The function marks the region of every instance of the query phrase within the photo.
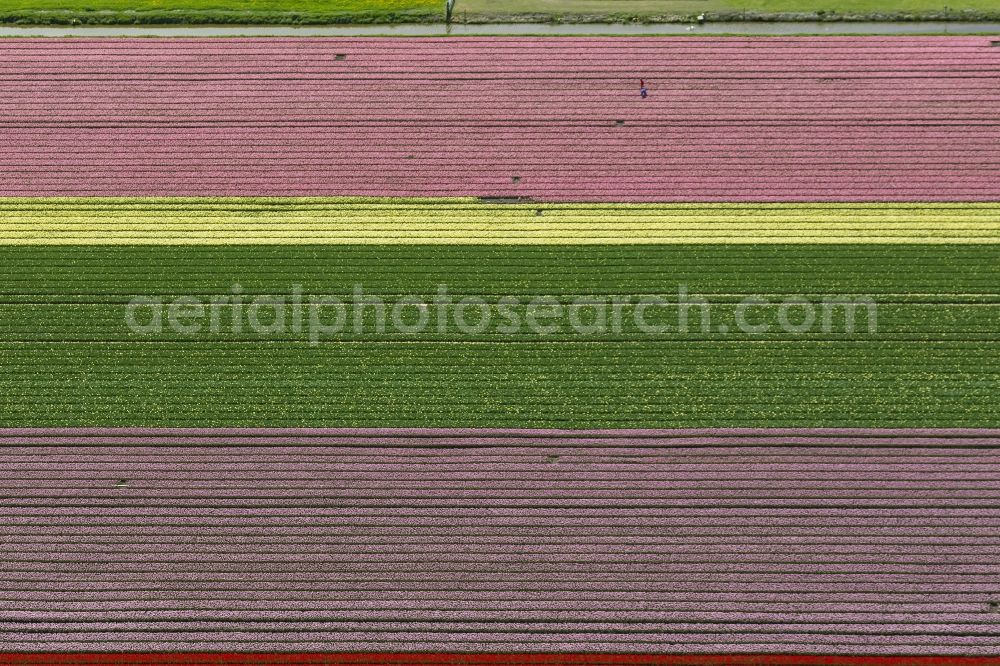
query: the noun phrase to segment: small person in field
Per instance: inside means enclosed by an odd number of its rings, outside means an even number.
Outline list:
[[[648,97],[648,90],[645,84],[643,79],[640,79],[640,96],[644,99]]]

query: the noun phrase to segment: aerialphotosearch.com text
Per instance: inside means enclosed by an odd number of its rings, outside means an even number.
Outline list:
[[[125,321],[132,334],[187,336],[221,335],[269,338],[295,336],[314,344],[347,336],[373,336],[418,337],[430,334],[458,336],[612,336],[616,335],[649,336],[689,335],[802,336],[811,333],[875,334],[877,330],[877,302],[868,295],[830,295],[808,297],[804,295],[739,295],[713,301],[680,285],[672,294],[620,295],[541,295],[499,296],[451,293],[447,284],[438,285],[434,295],[381,295],[355,283],[349,293],[306,294],[301,285],[293,285],[287,294],[249,294],[237,283],[225,293],[212,295],[138,296],[127,303]]]

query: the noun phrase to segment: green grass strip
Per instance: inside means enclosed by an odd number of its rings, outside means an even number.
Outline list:
[[[5,0],[0,10],[0,23],[75,25],[79,24],[102,25],[133,24],[268,24],[287,25],[423,23],[444,21],[445,7],[443,0],[172,0],[89,0],[85,2],[56,0]]]

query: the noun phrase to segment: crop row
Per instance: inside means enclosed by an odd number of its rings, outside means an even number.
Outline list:
[[[369,196],[305,197],[259,196],[199,197],[68,197],[0,197],[0,212],[16,214],[85,214],[97,212],[108,215],[138,213],[222,211],[227,212],[293,212],[299,214],[314,212],[334,213],[341,210],[420,210],[429,213],[492,211],[498,215],[517,214],[538,209],[563,214],[597,211],[611,211],[619,214],[644,213],[756,215],[760,214],[801,215],[849,213],[863,215],[902,215],[913,216],[945,214],[970,215],[1000,211],[1000,204],[993,202],[872,202],[742,203],[738,202],[722,203],[653,203],[597,202],[584,204],[555,202],[534,204],[513,199],[500,204],[487,202],[475,197],[391,197]]]
[[[503,342],[542,340],[550,341],[697,340],[924,340],[930,343],[948,340],[1000,341],[1000,302],[965,304],[934,303],[917,305],[873,304],[872,308],[832,304],[785,305],[781,297],[769,296],[767,305],[744,306],[718,302],[709,309],[678,306],[676,293],[662,296],[664,305],[645,306],[637,296],[614,310],[609,299],[536,299],[531,297],[475,298],[475,305],[435,305],[435,294],[413,295],[423,314],[413,305],[396,306],[397,299],[369,295],[389,303],[383,307],[353,305],[348,294],[333,298],[344,307],[331,305],[329,295],[302,294],[299,307],[288,294],[278,296],[277,306],[271,298],[246,299],[241,307],[224,297],[218,307],[210,305],[217,297],[210,294],[191,294],[197,305],[184,304],[175,297],[140,299],[140,305],[94,303],[54,304],[28,303],[0,306],[0,342],[58,341],[134,342],[199,341],[294,341],[429,340]],[[470,299],[465,295],[453,295],[452,302]],[[782,329],[782,321],[789,321],[789,330]]]
[[[196,425],[673,427],[678,426],[995,426],[993,399],[1000,387],[1000,350],[993,329],[1000,301],[996,245],[854,244],[718,244],[586,246],[427,245],[87,246],[0,246],[0,413],[7,425]],[[128,305],[132,298],[226,300],[236,292],[248,301],[262,294],[352,297],[356,287],[391,304],[405,294],[429,298],[430,329],[397,335],[378,331],[375,309],[362,313],[363,334],[348,330],[311,336],[308,309],[301,329],[269,330],[267,307],[256,314],[266,328],[233,332],[234,301],[219,310],[218,333],[208,328],[194,334],[169,328],[169,311],[160,311],[164,328],[135,330],[127,323]],[[589,315],[549,333],[499,331],[495,321],[480,329],[476,309],[462,313],[471,331],[458,327],[455,306],[432,306],[441,284],[455,300],[471,295],[492,306],[505,296],[519,299],[512,312],[525,321],[530,298],[549,295],[558,303],[592,295],[663,296],[668,303],[646,319],[673,329],[653,334],[637,329],[634,304],[622,308],[623,329],[617,333],[588,332]],[[869,330],[865,311],[849,336],[838,312],[832,332],[776,329],[763,335],[734,328],[737,304],[750,294],[778,303],[799,294],[820,304],[825,296],[871,296],[878,308],[876,331]],[[700,305],[682,335],[676,303],[681,288],[710,302],[710,328],[703,331]],[[753,306],[752,324],[780,325],[780,305]],[[154,310],[141,308],[133,323],[147,325]],[[495,208],[534,215],[533,205]],[[787,318],[796,326],[802,317],[794,307]],[[479,204],[463,201],[457,209],[479,209]],[[445,328],[436,332],[439,313],[445,314]],[[285,203],[259,201],[265,210]]]
[[[435,294],[442,283],[454,294],[490,297],[549,295],[555,296],[676,294],[681,285],[718,303],[736,303],[746,296],[869,294],[886,303],[995,303],[1000,295],[1000,262],[996,245],[886,245],[857,243],[832,245],[569,245],[543,246],[480,245],[318,245],[84,246],[0,246],[0,302],[126,303],[135,295],[228,294],[237,283],[244,294],[287,294],[297,284],[304,294],[350,295],[359,283],[366,292],[384,295]]]
[[[227,199],[210,202],[158,200],[12,200],[0,200],[0,244],[65,244],[88,245],[121,244],[351,244],[507,244],[770,243],[994,243],[1000,241],[1000,205],[913,206],[862,204],[823,207],[819,205],[605,205],[493,204],[468,201],[323,200]]]
[[[312,196],[345,193],[373,196],[453,196],[526,197],[539,201],[573,200],[578,201],[735,201],[788,202],[881,200],[886,201],[924,201],[943,200],[992,202],[1000,198],[995,177],[978,172],[958,176],[953,169],[930,166],[918,181],[910,174],[888,174],[877,184],[862,180],[863,172],[849,174],[849,182],[833,179],[826,173],[771,174],[748,181],[748,169],[732,174],[706,174],[709,180],[676,182],[671,178],[638,178],[620,173],[588,180],[574,176],[571,168],[556,176],[512,182],[513,175],[500,173],[463,182],[464,168],[455,165],[433,177],[434,167],[429,165],[413,171],[414,176],[373,169],[344,179],[336,168],[320,169],[282,181],[278,174],[257,163],[252,168],[249,164],[223,172],[206,173],[195,168],[175,178],[159,173],[137,173],[131,168],[102,174],[39,172],[37,179],[16,175],[0,178],[0,193],[37,196],[62,195],[94,196],[111,194],[168,195],[173,191],[196,196],[259,194],[290,196]]]
[[[909,644],[925,630],[938,651],[953,632],[972,632],[984,639],[978,644],[957,640],[963,653],[991,646],[996,632],[984,616],[995,572],[996,509],[983,507],[994,494],[989,462],[925,460],[789,466],[782,456],[752,464],[664,466],[632,456],[623,465],[579,464],[561,439],[555,447],[534,449],[531,470],[451,446],[437,452],[413,449],[414,462],[396,456],[372,470],[353,441],[345,465],[308,457],[291,467],[272,449],[206,459],[204,449],[143,450],[141,457],[110,445],[85,462],[53,462],[53,456],[80,456],[81,449],[48,450],[12,466],[1,460],[8,484],[22,494],[5,510],[11,542],[6,560],[19,573],[3,583],[3,593],[19,601],[6,627],[11,640],[56,648],[82,640],[116,640],[183,648],[195,640],[222,644],[279,639],[271,622],[281,620],[282,644],[301,639],[325,647],[396,641],[407,632],[433,632],[436,641],[488,640],[495,649],[525,632],[526,645],[547,646],[577,631],[581,647],[596,638],[628,647],[630,641],[702,647],[705,631],[721,642],[734,635],[747,646],[757,631],[772,644],[787,632],[803,632],[804,645],[858,645],[875,630],[887,651]],[[732,484],[700,501],[677,490],[695,476],[704,484]],[[310,610],[328,621],[287,617],[290,608]],[[856,498],[850,493],[858,482],[883,499]],[[787,493],[810,506],[785,505],[771,493]],[[795,609],[781,605],[791,589],[798,600]],[[170,620],[181,608],[186,616],[183,628]],[[617,481],[610,493],[599,490],[608,477]],[[818,488],[812,495],[797,488],[801,482]],[[899,634],[881,624],[906,623]],[[438,462],[440,478],[422,467]],[[32,633],[24,639],[21,623],[31,622]],[[263,618],[258,603],[266,596],[268,610]],[[240,385],[221,381],[217,392]],[[914,493],[936,494],[914,503]],[[924,440],[901,455],[917,453]],[[68,580],[52,581],[53,569]],[[976,458],[994,453],[978,447]]]
[[[890,40],[806,40],[628,39],[372,40],[84,40],[56,45],[35,40],[7,40],[0,45],[0,137],[11,147],[0,156],[0,195],[283,195],[518,196],[550,201],[1000,201],[995,168],[998,51],[987,37]],[[650,82],[650,97],[638,97],[638,78]]]
[[[621,650],[781,649],[896,652],[917,648],[938,653],[991,654],[999,632],[990,615],[998,570],[998,431],[703,430],[699,432],[593,432],[390,430],[203,431],[0,429],[5,551],[0,594],[14,601],[0,628],[5,644],[55,650],[84,645],[184,649],[302,644],[322,649],[452,648],[480,644],[496,649],[592,648],[597,643]],[[145,420],[211,420],[240,409],[263,421],[285,407],[257,391],[240,368],[211,384],[196,377],[205,357],[179,359],[183,350],[136,355],[134,366],[108,364],[88,374],[82,397],[65,406],[46,402],[52,382],[43,372],[36,398],[71,421],[95,415],[85,404],[119,382],[127,422],[142,403],[174,412],[152,412]],[[330,374],[298,395],[290,419],[386,419],[338,402],[352,390]],[[355,391],[397,399],[381,409],[408,415],[413,397],[375,371]],[[451,405],[427,400],[428,418],[463,420],[448,409],[473,404],[459,392],[496,390],[455,378]],[[163,367],[196,360],[192,395],[186,401],[157,387],[176,385]],[[742,408],[759,417],[775,387],[765,382],[740,384],[750,399]],[[503,387],[474,416],[494,420],[515,399]],[[622,401],[617,417],[634,419],[663,396],[650,401]],[[551,378],[529,374],[497,378],[517,389]],[[544,385],[525,397],[539,398],[543,412],[559,408]],[[859,405],[868,396],[844,396],[841,416]],[[925,381],[937,394],[926,402],[934,408],[950,389]],[[16,353],[52,354],[58,347],[27,347]],[[428,389],[427,379],[410,377],[416,395]],[[824,415],[833,405],[814,400],[807,408]],[[375,359],[389,349],[361,349],[359,355]],[[29,402],[0,393],[0,405]],[[703,378],[687,383],[693,393],[708,385]],[[709,418],[722,404],[708,404],[699,413]],[[911,381],[890,389],[910,396]],[[841,364],[865,366],[847,352]],[[282,368],[279,348],[268,371]],[[575,397],[564,406],[584,413]],[[197,400],[217,411],[198,411]],[[216,364],[227,354],[217,345]]]
[[[994,398],[1000,388],[1000,359],[995,342],[888,343],[548,343],[520,344],[367,342],[362,345],[273,343],[237,344],[213,343],[1,343],[5,371],[0,381],[0,409],[7,425],[319,426],[596,427],[702,427],[725,426],[780,427],[817,425],[871,427],[982,427],[996,425]]]

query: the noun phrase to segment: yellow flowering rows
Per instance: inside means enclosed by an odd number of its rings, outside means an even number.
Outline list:
[[[0,198],[0,245],[309,244],[541,244],[790,243],[1000,243],[1000,204],[571,204],[482,202],[474,199],[249,198],[198,199],[36,199]]]

